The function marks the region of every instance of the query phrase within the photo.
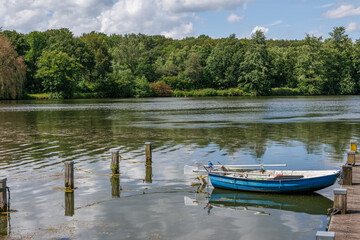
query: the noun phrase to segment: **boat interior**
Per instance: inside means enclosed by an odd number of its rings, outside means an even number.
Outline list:
[[[254,179],[264,179],[273,180],[292,179],[311,178],[324,176],[339,173],[339,170],[310,170],[306,171],[286,170],[271,170],[249,169],[229,168],[213,170],[212,172],[224,176],[228,176],[241,178]]]

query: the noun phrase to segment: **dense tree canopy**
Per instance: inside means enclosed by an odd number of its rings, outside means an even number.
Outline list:
[[[11,45],[7,38],[8,37],[3,36],[0,31],[0,99],[16,99],[21,97],[23,89],[23,82],[25,78],[26,68],[22,57],[19,57],[17,53]]]
[[[39,59],[38,64],[38,69],[37,73],[35,77],[41,80],[44,90],[53,94],[58,94],[62,97],[71,97],[75,83],[76,75],[80,67],[79,63],[75,59],[71,57],[66,53],[56,50],[52,51],[45,51]]]
[[[35,31],[27,34],[18,33],[14,31],[3,31],[1,35],[6,36],[11,45],[4,45],[14,50],[23,58],[27,67],[26,77],[23,84],[17,84],[26,93],[50,93],[56,97],[70,97],[74,94],[93,97],[133,97],[168,96],[172,93],[176,96],[186,96],[190,93],[201,92],[197,95],[242,95],[301,94],[305,95],[334,94],[358,94],[360,90],[360,39],[355,41],[349,38],[344,27],[335,27],[326,39],[307,35],[301,40],[267,40],[262,32],[255,32],[250,39],[239,39],[233,34],[226,38],[214,39],[204,35],[177,40],[160,36],[148,36],[143,34],[109,35],[93,32],[76,37],[68,28],[53,29],[42,32]],[[16,73],[11,79],[19,79],[25,67],[13,67]],[[20,64],[21,59],[14,56],[12,60]],[[4,72],[0,79],[8,79]],[[1,97],[14,98],[9,95]]]

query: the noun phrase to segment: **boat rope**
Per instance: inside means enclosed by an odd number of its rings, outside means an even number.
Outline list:
[[[153,166],[152,164],[147,164],[149,163],[140,160],[128,158],[124,157],[120,155],[120,160],[123,159],[130,161],[135,164],[137,163],[139,164],[143,164],[147,167],[151,167],[157,169],[168,172],[175,172],[173,173],[177,172],[176,173],[178,172],[176,171],[167,170],[166,168],[162,168],[157,166]]]
[[[337,214],[341,212],[341,210],[333,207],[328,209],[327,210],[327,215],[329,218],[328,217],[328,222],[326,227],[326,231],[328,231],[332,216]]]
[[[135,190],[127,189],[120,189],[120,191],[127,192],[143,192],[139,194],[135,194],[121,197],[122,198],[129,198],[137,196],[139,196],[147,194],[151,194],[168,193],[177,193],[181,192],[190,193],[194,193],[193,191],[189,191],[181,189],[181,190],[166,188],[158,188],[150,189],[144,188],[146,189],[133,189]],[[84,206],[82,206],[75,208],[75,210],[79,210],[83,208],[89,207],[100,204],[106,202],[112,201],[117,199],[119,198],[111,198],[113,199],[108,199],[93,203],[88,204]],[[153,192],[144,192],[148,190],[157,190]],[[164,191],[158,191],[160,190],[166,190]]]
[[[8,187],[2,187],[1,189],[0,187],[0,192],[4,191],[8,191],[8,198],[7,211],[3,212],[0,212],[0,213],[5,215],[6,213],[6,215],[12,213],[17,212],[17,210],[10,209],[10,201],[11,197],[10,192],[10,188]]]
[[[104,176],[118,176],[121,174],[107,174],[97,173],[90,171],[78,168],[76,168],[76,170],[81,171],[92,174]]]
[[[1,212],[1,214],[6,215],[12,213],[18,212],[18,210],[10,209],[9,209],[5,212]]]
[[[11,199],[10,194],[10,188],[8,187],[2,187],[1,189],[0,187],[0,192],[5,191],[3,190],[8,191],[8,199],[10,200]]]
[[[338,178],[338,182],[341,186],[343,183],[342,170],[341,170],[339,175]]]
[[[121,176],[120,174],[107,174],[97,173],[90,171],[78,168],[76,168],[76,170],[91,174],[103,176]],[[180,179],[152,179],[152,181],[176,181],[178,182],[183,181],[185,182],[190,180],[194,180],[194,178],[184,178]],[[142,178],[133,178],[125,176],[123,176],[121,177],[126,179],[135,180],[146,181],[146,179]],[[61,189],[57,189],[55,190],[59,190]],[[203,176],[206,177],[207,175]],[[70,190],[69,190],[70,192],[72,191]]]
[[[75,189],[66,188],[58,187],[54,187],[53,190],[58,190],[66,193],[75,192],[73,191],[77,189],[77,187],[73,188]]]

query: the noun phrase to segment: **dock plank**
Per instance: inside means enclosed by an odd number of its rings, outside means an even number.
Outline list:
[[[348,211],[347,214],[339,214],[332,216],[330,222],[328,231],[335,232],[335,240],[345,240],[356,239],[354,240],[360,239],[360,228],[357,226],[360,221],[360,165],[355,165],[352,169],[352,177],[353,185],[349,186],[340,186],[347,189],[347,207]]]

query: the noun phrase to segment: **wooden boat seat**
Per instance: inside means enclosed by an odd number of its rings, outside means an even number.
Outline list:
[[[277,180],[281,180],[285,179],[283,180],[295,179],[299,179],[305,177],[302,175],[279,175],[273,178],[273,179]]]

